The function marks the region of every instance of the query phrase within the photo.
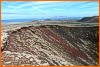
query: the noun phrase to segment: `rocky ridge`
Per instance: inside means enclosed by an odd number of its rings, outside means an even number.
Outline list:
[[[54,25],[44,25],[42,26],[35,26],[23,27],[14,31],[9,31],[8,34],[9,35],[5,43],[3,43],[4,47],[2,50],[2,65],[12,65],[17,66],[15,65],[26,66],[31,66],[29,65],[36,66],[72,66],[89,65],[98,65],[98,27],[70,27]]]

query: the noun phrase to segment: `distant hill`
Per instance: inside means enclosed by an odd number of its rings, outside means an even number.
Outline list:
[[[85,17],[80,20],[77,21],[79,22],[83,22],[94,23],[98,23],[99,21],[99,17],[98,16],[94,16],[92,17]]]
[[[44,20],[58,20],[56,21],[60,20],[59,21],[67,20],[67,21],[71,20],[75,21],[81,19],[83,17],[65,17],[61,16],[60,18],[59,16],[57,17],[47,18]]]

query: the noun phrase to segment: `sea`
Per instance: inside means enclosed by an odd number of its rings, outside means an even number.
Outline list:
[[[2,20],[2,24],[14,24],[26,22],[30,22],[34,20],[32,19],[12,19],[8,20]]]
[[[30,22],[34,20],[40,20],[42,21],[48,18],[35,18],[33,19],[12,19],[6,20],[2,20],[2,24],[14,24],[26,22]],[[50,18],[48,19],[55,20],[67,20],[65,19],[70,20],[76,20],[80,19],[80,17],[76,17],[66,18],[58,18],[54,17],[56,18]]]

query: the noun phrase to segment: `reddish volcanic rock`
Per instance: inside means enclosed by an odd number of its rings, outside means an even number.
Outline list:
[[[2,52],[2,59],[3,65],[22,65],[27,66],[31,65],[35,66],[39,66],[43,65],[44,66],[48,65],[55,66],[59,65],[60,66],[69,66],[78,65],[98,65],[98,27],[70,27],[54,25],[48,25],[44,26],[33,27],[33,26],[28,27],[24,27],[15,31],[12,31],[9,35],[7,39],[7,42],[5,43],[5,47]],[[9,59],[10,58],[12,59]]]

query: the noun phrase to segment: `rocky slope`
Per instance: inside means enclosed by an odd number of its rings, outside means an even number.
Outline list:
[[[54,25],[46,25],[42,26],[35,26],[23,27],[14,31],[9,31],[8,34],[9,35],[6,42],[4,44],[3,42],[4,48],[2,48],[2,65],[15,65],[25,66],[29,65],[36,66],[42,66],[40,65],[47,66],[71,66],[78,65],[76,66],[85,65],[98,65],[98,27],[70,27]]]
[[[85,17],[78,21],[78,22],[82,22],[93,23],[98,23],[99,21],[99,17],[98,16],[95,16],[91,17]]]

